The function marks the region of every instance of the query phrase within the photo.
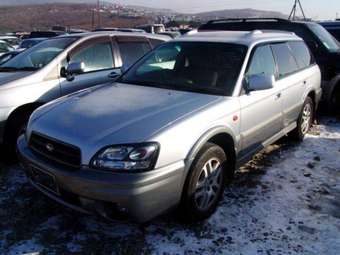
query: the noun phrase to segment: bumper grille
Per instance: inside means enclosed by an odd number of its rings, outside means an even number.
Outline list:
[[[79,148],[48,137],[37,133],[32,133],[31,137],[29,141],[29,146],[34,152],[47,159],[51,161],[71,167],[75,168],[79,168],[81,163],[81,153]]]

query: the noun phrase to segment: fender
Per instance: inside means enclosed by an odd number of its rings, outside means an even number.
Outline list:
[[[221,134],[225,134],[231,136],[233,140],[235,149],[235,155],[237,155],[238,151],[238,139],[234,136],[232,131],[229,127],[225,126],[218,126],[209,130],[202,135],[189,152],[185,159],[186,171],[187,172],[190,168],[197,154],[200,150],[210,139],[216,135]]]

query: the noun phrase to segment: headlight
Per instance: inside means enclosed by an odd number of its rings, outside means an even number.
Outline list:
[[[118,171],[147,171],[152,170],[155,166],[158,156],[160,147],[158,143],[142,143],[144,144],[130,145],[123,145],[113,146],[107,147],[98,152],[95,156],[91,161],[91,166],[96,169]]]

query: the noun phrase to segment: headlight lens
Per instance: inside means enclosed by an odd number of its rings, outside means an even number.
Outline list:
[[[91,160],[91,166],[97,169],[105,170],[122,171],[148,171],[153,169],[156,163],[157,158],[159,153],[159,143],[143,143],[145,144],[130,145],[126,145],[112,146],[105,148],[97,153],[95,157]]]

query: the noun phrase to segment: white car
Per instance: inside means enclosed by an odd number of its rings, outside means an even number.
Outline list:
[[[235,169],[265,147],[288,134],[302,141],[312,124],[314,113],[321,96],[321,77],[320,70],[302,39],[292,33],[256,32],[207,32],[184,36],[163,44],[145,56],[120,77],[116,83],[98,86],[55,101],[35,111],[30,119],[26,134],[18,139],[18,151],[32,184],[39,190],[58,202],[82,212],[97,212],[106,217],[115,217],[122,214],[138,221],[146,221],[178,205],[184,218],[190,221],[206,220],[215,210],[221,200],[225,184],[232,178]]]

